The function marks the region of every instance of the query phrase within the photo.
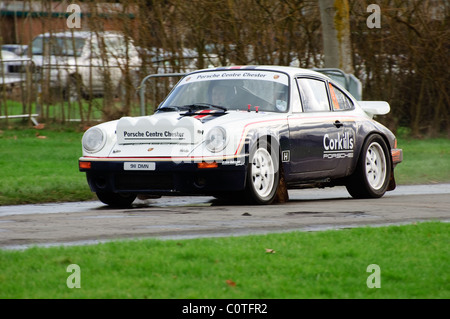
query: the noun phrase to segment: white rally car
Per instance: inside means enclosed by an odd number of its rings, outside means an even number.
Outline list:
[[[87,130],[82,139],[83,155],[79,160],[79,170],[86,173],[89,186],[101,201],[111,206],[130,206],[137,196],[202,194],[230,200],[244,199],[256,204],[269,204],[275,201],[284,201],[287,197],[287,189],[344,185],[354,198],[377,198],[395,188],[394,168],[403,158],[402,150],[397,148],[396,139],[391,131],[373,119],[374,115],[387,114],[390,109],[388,102],[361,102],[352,97],[345,89],[325,75],[311,70],[277,66],[242,66],[201,70],[190,73],[183,77],[161,104],[152,116],[127,117],[97,125]]]

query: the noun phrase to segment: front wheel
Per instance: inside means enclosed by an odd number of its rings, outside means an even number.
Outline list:
[[[127,194],[108,192],[96,192],[97,196],[100,201],[112,207],[119,208],[124,208],[129,207],[133,203],[137,196],[136,194]]]
[[[381,136],[377,135],[372,135],[365,142],[354,174],[350,177],[346,187],[351,196],[355,198],[378,198],[383,196],[388,188],[391,171],[391,162],[389,156],[389,150],[385,142]]]
[[[279,183],[280,176],[279,169],[278,152],[267,142],[260,140],[255,145],[250,153],[248,168],[246,194],[250,202],[258,204],[271,204],[274,200],[277,194],[277,190]]]

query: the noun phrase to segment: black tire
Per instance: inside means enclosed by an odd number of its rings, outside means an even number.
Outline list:
[[[263,140],[259,140],[252,148],[249,158],[246,188],[246,197],[250,202],[250,203],[266,205],[271,204],[274,200],[276,196],[280,178],[279,161],[278,153],[271,144]]]
[[[387,190],[389,183],[392,166],[389,154],[389,150],[383,138],[378,133],[370,136],[365,142],[362,149],[355,172],[353,174],[349,179],[346,185],[347,190],[353,198],[379,198],[383,196]]]
[[[125,194],[121,193],[103,192],[96,192],[97,196],[100,201],[112,207],[119,208],[123,208],[130,207],[132,203],[133,203],[137,196],[136,194]]]

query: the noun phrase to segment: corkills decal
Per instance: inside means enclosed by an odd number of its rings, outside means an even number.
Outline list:
[[[339,133],[331,134],[325,134],[323,138],[323,146],[324,150],[323,154],[323,158],[333,159],[334,158],[352,158],[353,154],[354,142],[355,135],[353,130],[346,130],[343,134]]]

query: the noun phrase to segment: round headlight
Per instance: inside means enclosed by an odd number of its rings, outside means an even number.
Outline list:
[[[205,143],[206,141],[206,148],[210,151],[215,153],[216,152],[222,151],[226,146],[227,138],[225,129],[221,127],[215,127],[209,131],[206,136]]]
[[[95,128],[91,128],[83,134],[82,142],[83,148],[88,152],[93,153],[98,151],[102,149],[105,144],[106,140],[105,136],[102,130],[94,127]]]

